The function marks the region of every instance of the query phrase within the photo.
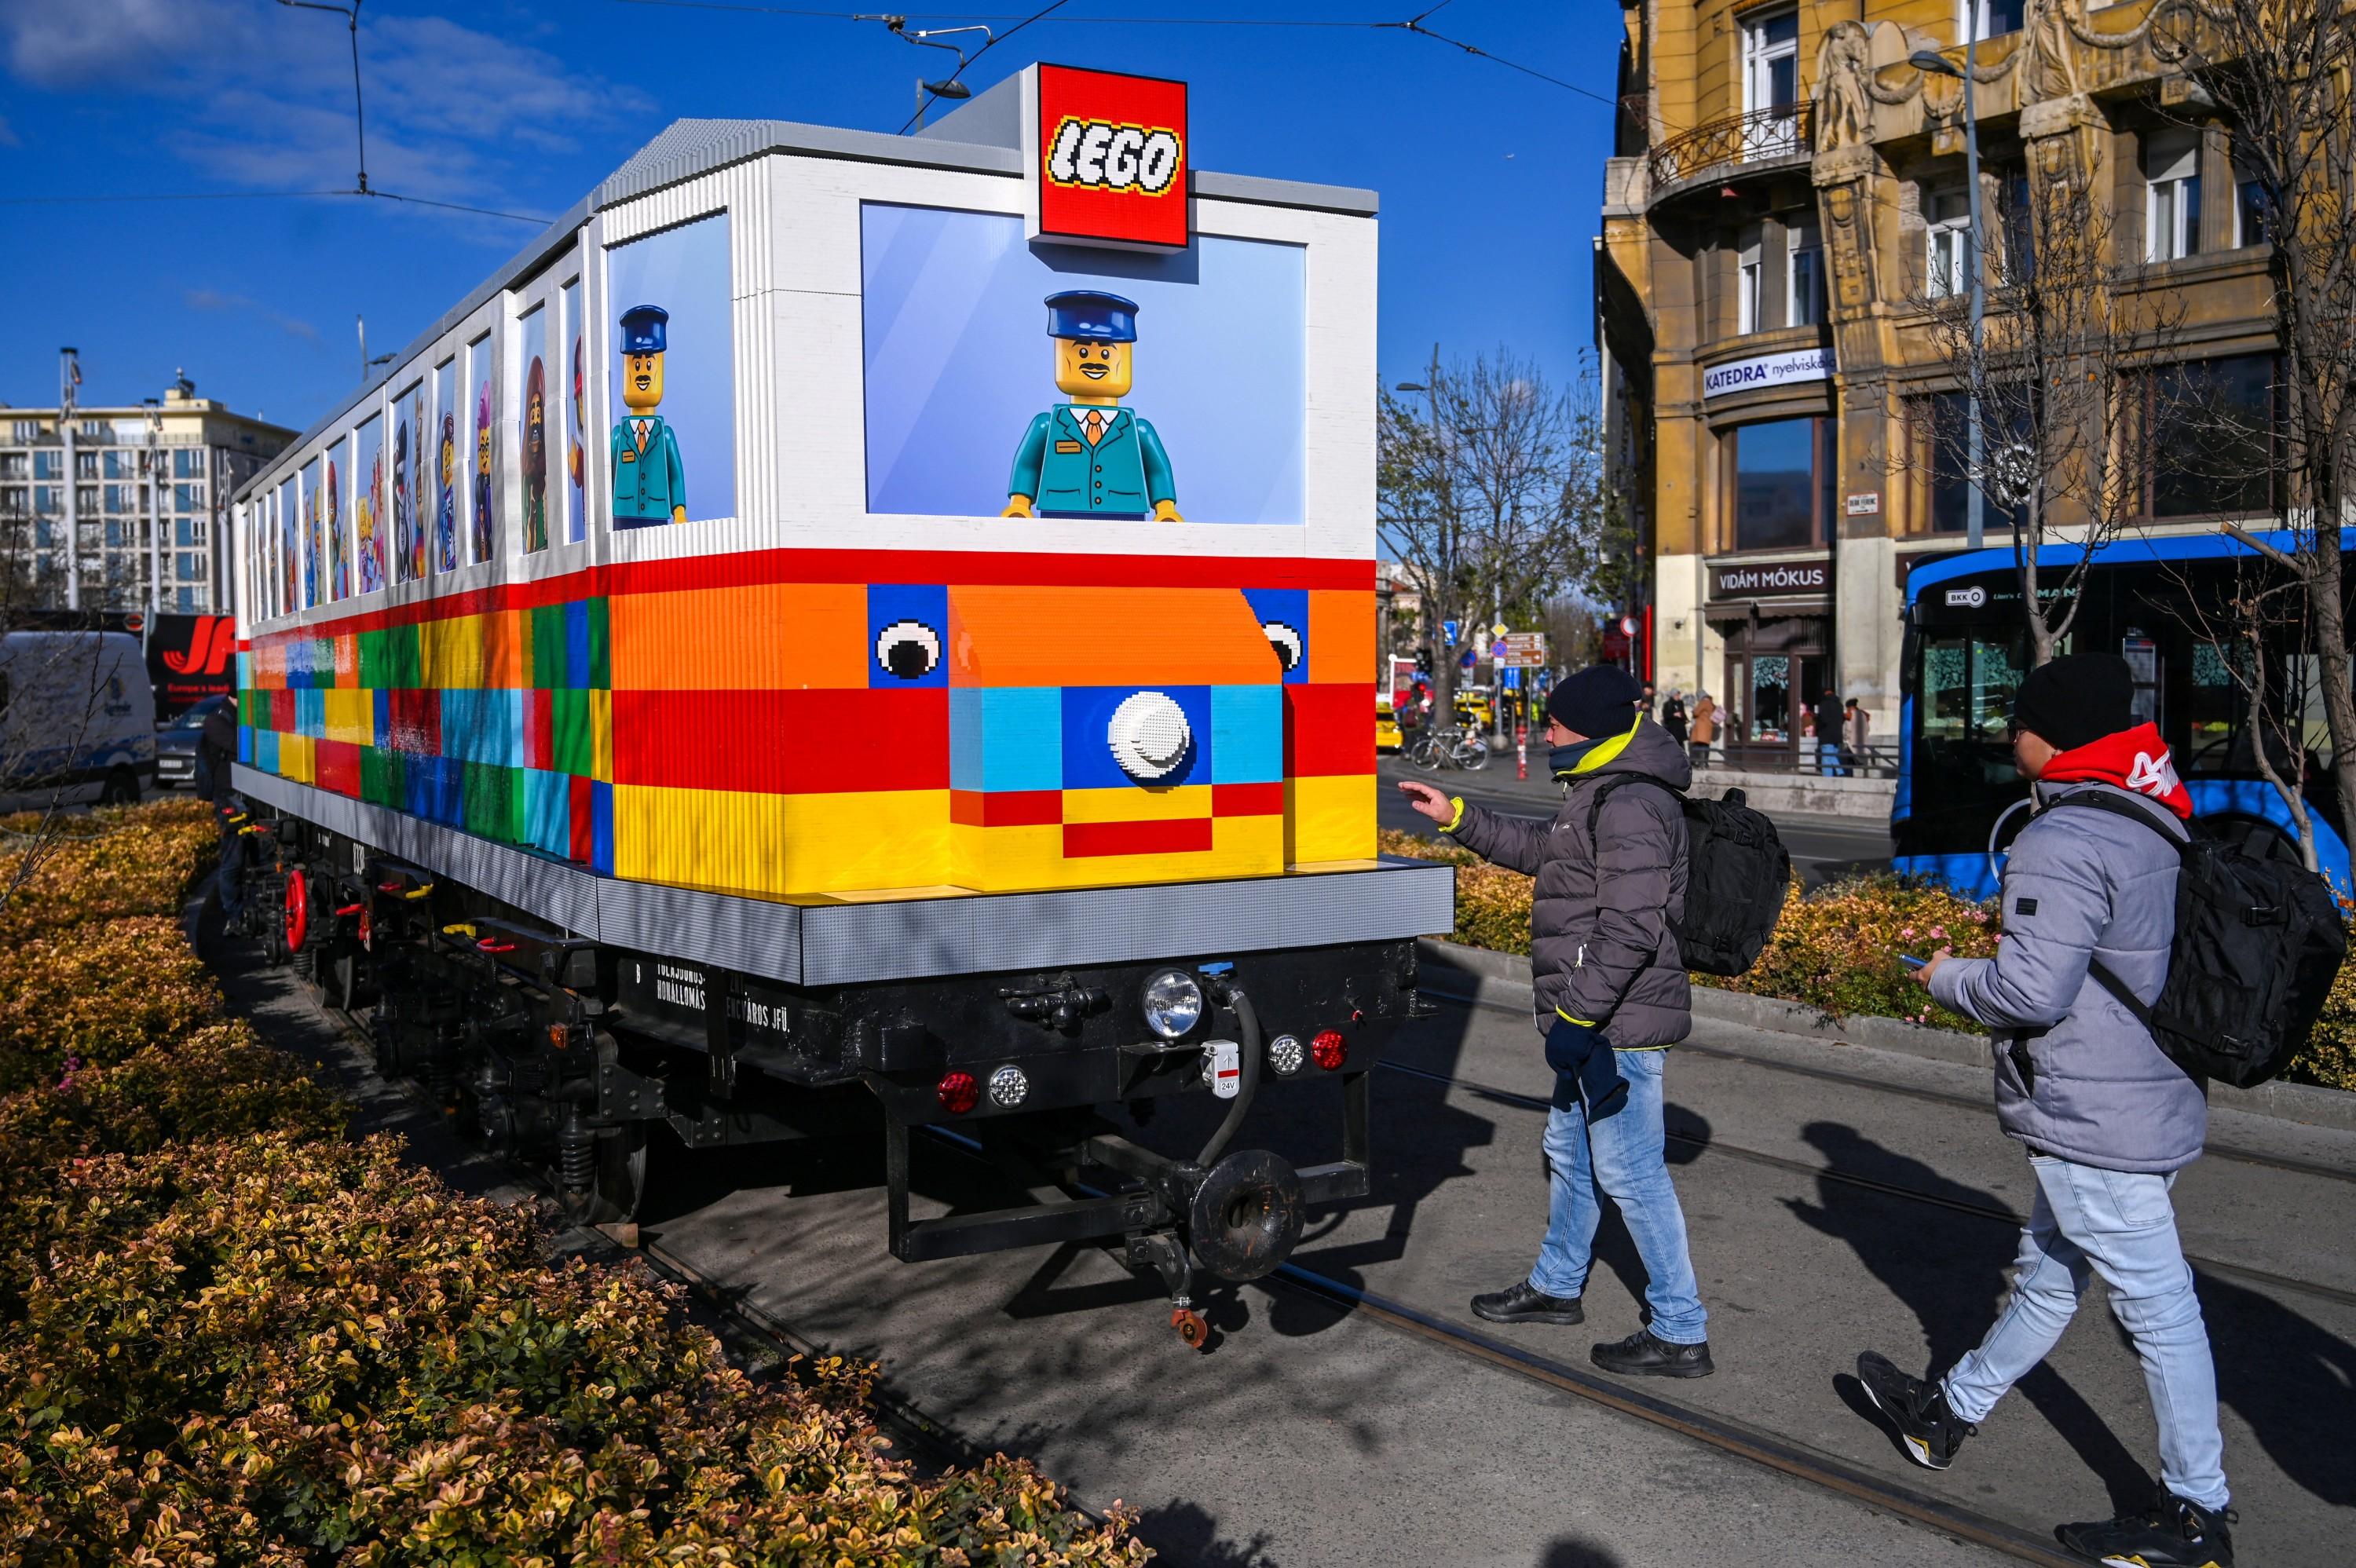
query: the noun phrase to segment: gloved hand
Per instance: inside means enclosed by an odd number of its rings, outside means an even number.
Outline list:
[[[1608,1118],[1624,1107],[1628,1086],[1617,1070],[1615,1053],[1604,1042],[1599,1027],[1579,1022],[1558,1016],[1545,1036],[1545,1057],[1558,1075],[1552,1105],[1566,1110],[1580,1104],[1590,1123]]]

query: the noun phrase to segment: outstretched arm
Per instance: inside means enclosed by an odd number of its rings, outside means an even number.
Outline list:
[[[1040,490],[1044,459],[1053,417],[1051,411],[1035,415],[1017,448],[1008,483],[1008,504],[1001,513],[1001,517],[1030,517]]]

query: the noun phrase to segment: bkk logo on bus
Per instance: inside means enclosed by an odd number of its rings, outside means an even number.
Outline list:
[[[1174,250],[1184,248],[1189,240],[1187,91],[1184,82],[1043,63],[1032,68],[1026,80],[1025,135],[1031,202],[1030,239],[1131,249]]]

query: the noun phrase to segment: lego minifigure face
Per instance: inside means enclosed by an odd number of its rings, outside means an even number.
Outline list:
[[[1128,343],[1104,343],[1056,337],[1056,387],[1068,397],[1095,401],[1112,401],[1129,394],[1131,387],[1131,345]]]
[[[659,353],[635,353],[625,356],[624,402],[631,410],[645,413],[653,410],[661,402],[664,387],[663,355]]]
[[[492,442],[490,430],[486,426],[478,429],[477,439],[477,471],[478,476],[488,477],[492,471]]]

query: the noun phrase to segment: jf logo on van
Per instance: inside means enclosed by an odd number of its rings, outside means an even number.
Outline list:
[[[1178,81],[1041,63],[1024,72],[1024,133],[1029,199],[1027,234],[1032,240],[1149,251],[1183,250],[1188,243],[1186,84]]]

